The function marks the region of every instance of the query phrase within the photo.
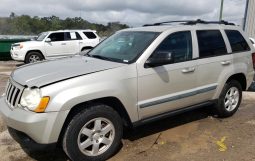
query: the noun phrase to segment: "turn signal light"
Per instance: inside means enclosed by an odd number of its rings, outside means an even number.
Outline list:
[[[51,97],[42,97],[40,103],[34,111],[35,112],[40,113],[44,112],[49,102],[50,98]]]

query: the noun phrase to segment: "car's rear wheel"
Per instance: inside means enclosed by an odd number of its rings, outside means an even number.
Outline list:
[[[217,104],[216,109],[219,116],[220,117],[229,117],[233,115],[238,109],[240,105],[242,98],[242,88],[239,82],[235,80],[231,80],[225,84]]]
[[[110,107],[102,104],[96,104],[98,105],[93,105],[87,108],[79,113],[73,117],[66,130],[63,139],[63,148],[66,153],[71,159],[75,161],[92,160],[105,160],[112,156],[118,149],[121,142],[123,128],[121,119],[117,112]]]
[[[37,52],[30,52],[26,55],[25,59],[25,63],[27,64],[30,63],[39,62],[37,61],[42,61],[44,59],[41,53]]]

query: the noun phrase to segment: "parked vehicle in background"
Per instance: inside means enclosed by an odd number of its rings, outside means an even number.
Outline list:
[[[249,38],[255,49],[255,39],[250,37],[251,38]]]
[[[34,41],[29,41],[17,43],[13,44],[10,51],[12,59],[19,61],[23,61],[26,63],[30,63],[47,59],[52,59],[64,57],[73,55],[81,51],[89,50],[96,46],[100,42],[100,37],[96,33],[96,31],[92,30],[61,30],[57,31],[42,32]]]
[[[168,25],[164,23],[159,23],[138,28],[132,28],[119,31],[102,42],[85,56],[80,56],[52,61],[48,61],[18,68],[12,73],[4,95],[0,100],[0,111],[8,127],[18,135],[22,131],[22,136],[41,144],[60,143],[68,156],[74,161],[99,161],[108,159],[117,151],[120,146],[123,133],[123,127],[134,127],[169,116],[204,106],[214,108],[220,118],[231,117],[238,109],[242,99],[242,91],[247,90],[253,80],[255,64],[255,50],[245,33],[238,27],[226,22],[214,23],[199,21],[183,22],[177,25]]]

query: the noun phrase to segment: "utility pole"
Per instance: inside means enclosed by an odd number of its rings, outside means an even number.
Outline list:
[[[243,26],[243,30],[245,31],[246,30],[247,16],[248,12],[248,8],[249,0],[246,0],[246,4],[244,17]]]
[[[219,21],[221,21],[223,16],[223,8],[224,0],[221,0],[220,14]]]

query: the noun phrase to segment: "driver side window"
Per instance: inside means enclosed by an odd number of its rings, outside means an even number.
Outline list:
[[[180,31],[182,32],[178,32],[170,34],[167,38],[163,40],[161,44],[160,44],[151,56],[151,58],[162,58],[164,53],[168,53],[171,54],[172,62],[175,63],[187,61],[192,59],[192,43],[191,32],[189,31]]]
[[[48,36],[48,38],[50,38],[52,42],[59,41],[65,41],[64,34],[64,32],[56,32],[58,33],[53,33]]]

